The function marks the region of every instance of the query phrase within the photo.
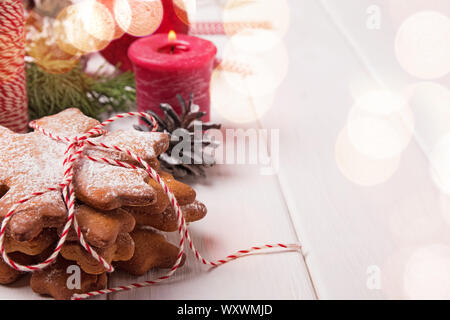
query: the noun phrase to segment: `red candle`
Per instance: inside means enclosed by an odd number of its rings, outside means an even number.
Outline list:
[[[180,34],[182,33],[187,34],[189,30],[189,26],[187,23],[187,13],[181,8],[176,7],[172,0],[162,0],[163,10],[163,19],[159,27],[155,33],[167,33],[172,30]],[[132,65],[126,53],[129,47],[138,37],[126,33],[118,39],[114,40],[104,49],[101,52],[104,58],[113,65],[120,63],[120,69],[125,71],[132,70]],[[103,4],[108,4],[108,8],[112,11],[113,4],[113,0],[102,0]],[[183,20],[179,18],[183,16]]]
[[[133,64],[136,78],[137,99],[138,111],[151,110],[162,116],[159,103],[168,103],[174,108],[176,112],[181,113],[181,108],[175,94],[180,94],[185,100],[189,99],[190,94],[194,93],[194,102],[199,105],[200,110],[209,113],[205,118],[209,122],[210,106],[210,82],[213,64],[217,49],[213,43],[207,40],[187,35],[178,35],[176,40],[170,40],[168,34],[157,34],[150,37],[143,38],[136,41],[129,48],[128,55]]]

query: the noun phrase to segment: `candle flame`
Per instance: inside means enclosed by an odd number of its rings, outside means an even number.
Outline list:
[[[168,35],[168,40],[172,42],[176,40],[177,36],[176,38],[176,34],[175,31],[171,30]]]

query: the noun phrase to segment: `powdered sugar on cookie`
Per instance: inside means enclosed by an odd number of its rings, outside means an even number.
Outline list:
[[[50,187],[57,187],[63,180],[64,175],[63,162],[67,144],[49,138],[38,132],[26,134],[16,134],[0,126],[0,188],[9,191],[0,198],[0,219],[5,216],[15,202],[35,192],[41,192]],[[134,170],[96,162],[83,158],[75,163],[74,187],[78,199],[98,209],[111,210],[126,205],[132,206],[137,205],[141,206],[153,204],[156,199],[156,193],[148,183],[149,177],[143,170]],[[46,227],[57,227],[64,223],[67,211],[60,192],[54,191],[32,199],[21,206],[10,222],[9,231],[13,237],[23,241],[31,239]],[[132,130],[111,133],[99,138],[103,143],[129,149],[144,158],[155,158],[168,144],[168,138],[164,134],[142,133]],[[69,109],[61,113],[38,120],[38,124],[47,131],[68,138],[85,133],[98,125],[98,121],[85,116],[78,109]],[[114,153],[108,153],[103,157],[114,158]],[[86,152],[95,152],[92,147],[87,147]]]
[[[120,130],[113,132],[109,132],[102,136],[91,140],[96,143],[102,143],[109,146],[115,145],[120,148],[128,149],[146,161],[154,159],[166,150],[169,145],[169,140],[167,135],[163,133],[151,132],[142,132],[135,130]],[[131,160],[131,158],[124,153],[112,150],[108,151],[104,149],[94,147],[89,149],[86,153],[92,156],[101,156],[105,155],[111,159],[123,161]]]

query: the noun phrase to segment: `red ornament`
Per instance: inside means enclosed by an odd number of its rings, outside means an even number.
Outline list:
[[[187,12],[173,3],[173,0],[161,0],[163,5],[163,19],[161,24],[155,33],[167,33],[173,29],[178,34],[187,34],[189,30],[189,25],[184,22],[188,21],[187,16]],[[124,71],[132,71],[132,64],[127,54],[128,48],[133,42],[139,38],[126,33],[118,39],[112,41],[106,48],[101,51],[102,56],[110,63],[114,65],[120,64],[120,69]],[[101,0],[111,10],[112,6],[105,3],[111,2],[111,0]]]

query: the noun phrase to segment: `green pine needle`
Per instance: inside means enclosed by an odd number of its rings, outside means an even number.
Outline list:
[[[108,111],[126,111],[136,102],[136,96],[134,76],[131,72],[126,72],[112,77],[100,76],[90,76],[85,73],[79,65],[67,73],[59,74],[54,74],[45,72],[37,65],[33,63],[28,63],[26,72],[29,110],[30,118],[35,119],[54,114],[71,107],[79,108],[83,113],[91,117],[98,119],[101,113]]]

